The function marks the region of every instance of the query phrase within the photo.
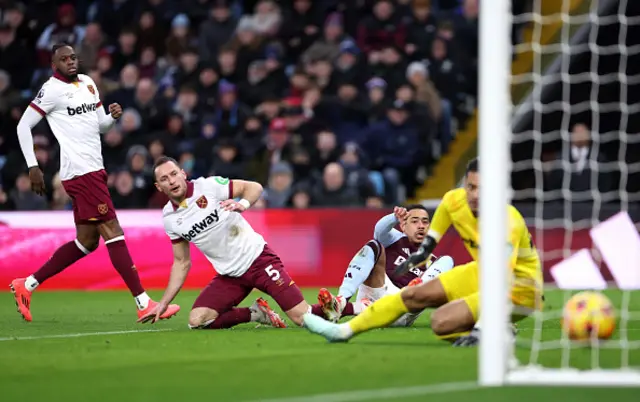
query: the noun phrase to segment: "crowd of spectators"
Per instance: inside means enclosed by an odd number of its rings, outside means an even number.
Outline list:
[[[81,62],[81,72],[92,76],[105,104],[118,102],[125,112],[115,127],[103,136],[103,155],[116,208],[155,208],[166,202],[154,188],[150,167],[156,157],[165,154],[176,157],[189,176],[216,175],[260,181],[266,189],[261,204],[267,207],[362,206],[379,207],[396,203],[412,195],[435,161],[448,150],[457,128],[465,123],[476,103],[478,0],[126,0],[66,1],[34,0],[24,3],[0,0],[0,209],[70,209],[70,204],[58,178],[59,150],[45,120],[34,129],[37,158],[45,173],[48,192],[47,199],[32,194],[24,162],[17,143],[16,125],[25,107],[50,75],[50,48],[60,40],[73,44]]]

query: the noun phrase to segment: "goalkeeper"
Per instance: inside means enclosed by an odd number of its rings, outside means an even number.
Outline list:
[[[428,308],[436,308],[431,317],[431,329],[441,339],[452,341],[456,345],[473,345],[479,341],[480,332],[477,324],[480,312],[478,256],[479,242],[478,219],[477,215],[479,186],[478,162],[475,158],[467,166],[463,188],[451,190],[444,196],[433,217],[429,231],[419,250],[396,269],[395,275],[401,275],[426,260],[435,248],[442,235],[453,225],[459,234],[474,261],[456,267],[433,280],[419,286],[405,288],[401,292],[381,298],[355,318],[342,324],[334,324],[312,315],[305,316],[305,327],[312,332],[319,334],[331,341],[345,341],[356,335],[371,329],[387,326],[407,312],[416,313]],[[538,254],[522,216],[514,206],[508,206],[510,265],[512,273],[510,297],[514,305],[512,321],[518,321],[542,306],[542,287],[543,281]]]

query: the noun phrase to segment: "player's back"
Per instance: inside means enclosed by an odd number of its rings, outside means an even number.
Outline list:
[[[510,231],[509,235],[512,246],[516,248],[514,257],[515,259],[513,266],[515,276],[519,278],[530,278],[535,280],[537,284],[542,284],[543,280],[540,260],[539,255],[525,221],[523,217],[517,209],[513,206],[509,204],[508,215]]]
[[[63,77],[55,75],[44,84],[30,106],[46,118],[48,123],[60,146],[60,174],[62,181],[94,171],[103,169],[98,111],[102,107],[95,84],[87,75],[78,74],[78,82],[67,82]]]
[[[478,226],[478,220],[470,208],[466,196],[465,188],[457,188],[446,193],[440,205],[448,212],[449,218],[452,224],[460,236],[466,248],[474,260],[478,260],[479,237]],[[431,225],[436,222],[436,215]],[[444,236],[444,233],[439,234]]]

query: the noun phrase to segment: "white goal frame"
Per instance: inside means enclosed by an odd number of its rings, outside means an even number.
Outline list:
[[[480,187],[480,237],[483,241],[480,256],[481,317],[482,338],[479,349],[478,365],[479,371],[479,385],[484,386],[525,385],[606,386],[640,386],[640,372],[623,368],[619,369],[578,370],[569,368],[553,369],[537,366],[518,367],[514,362],[514,349],[507,318],[509,314],[507,283],[507,205],[510,201],[510,146],[512,107],[510,92],[511,88],[511,0],[480,1],[479,64],[479,160],[481,176],[486,178]]]

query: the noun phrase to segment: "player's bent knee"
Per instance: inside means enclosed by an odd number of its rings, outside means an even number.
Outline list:
[[[474,316],[466,300],[459,299],[448,303],[434,311],[431,317],[431,326],[432,330],[437,336],[441,337],[452,334],[467,331],[473,328],[475,321]]]
[[[452,269],[454,266],[454,261],[452,257],[445,255],[446,256],[442,256],[437,260],[439,264],[442,264],[442,267],[446,269]]]
[[[435,335],[440,336],[444,336],[454,332],[455,331],[454,318],[449,315],[444,311],[439,309],[432,314],[431,319],[431,328]]]
[[[199,329],[204,328],[209,325],[218,317],[218,313],[212,309],[201,307],[192,309],[189,315],[189,329]]]

